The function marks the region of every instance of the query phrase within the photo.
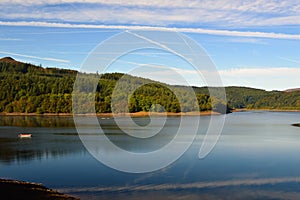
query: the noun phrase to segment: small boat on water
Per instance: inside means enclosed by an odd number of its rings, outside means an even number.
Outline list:
[[[32,134],[19,134],[18,137],[21,138],[31,138],[32,136]]]

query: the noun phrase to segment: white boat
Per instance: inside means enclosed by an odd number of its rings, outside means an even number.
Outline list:
[[[31,138],[32,136],[32,134],[19,134],[18,137],[21,138]]]

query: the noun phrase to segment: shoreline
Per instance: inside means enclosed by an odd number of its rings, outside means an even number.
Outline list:
[[[77,116],[96,116],[94,115],[101,117],[114,117],[114,116],[118,117],[127,116],[136,117],[155,116],[205,116],[216,115],[220,115],[222,114],[217,112],[211,111],[191,112],[180,112],[176,113],[168,112],[151,112],[139,111],[141,112],[129,113],[98,113],[94,114],[94,113],[79,114],[75,114]],[[74,114],[70,113],[45,113],[41,114],[35,113],[24,113],[16,112],[10,113],[0,112],[0,116],[63,116],[61,117],[66,116],[66,117],[73,116]],[[256,111],[277,112],[300,112],[300,110],[288,110],[282,109],[284,110],[278,109],[249,109],[246,108],[242,109],[234,109],[230,111],[233,112],[241,112]]]
[[[242,109],[233,109],[232,112],[242,112],[255,111],[259,111],[274,112],[300,112],[300,110],[294,110],[278,109],[249,109],[246,108]]]
[[[78,200],[79,198],[74,197],[67,194],[64,194],[52,189],[50,189],[46,187],[42,184],[41,183],[37,183],[22,181],[8,179],[0,178],[0,188],[1,186],[0,195],[3,197],[9,197],[9,199],[20,199],[20,196],[22,196],[22,199],[26,199],[37,200],[41,199],[54,200]]]
[[[220,113],[212,111],[196,112],[181,112],[177,113],[167,112],[160,112],[162,113],[156,112],[146,112],[140,111],[142,112],[128,113],[95,113],[97,114],[92,113],[80,114],[75,114],[76,116],[96,116],[94,115],[101,117],[101,116],[106,117],[111,117],[115,116],[119,117],[126,116],[136,117],[155,116],[201,116],[220,115]],[[2,112],[1,114],[0,112],[0,116],[73,116],[74,114],[70,113],[45,113],[41,114],[33,113],[6,113]]]

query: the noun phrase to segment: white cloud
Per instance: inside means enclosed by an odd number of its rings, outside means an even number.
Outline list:
[[[145,68],[145,66],[140,70],[136,70],[131,74],[174,85],[207,86],[207,81],[212,82],[211,80],[216,76],[220,77],[224,85],[208,85],[209,86],[243,86],[262,89],[269,90],[283,90],[300,87],[300,81],[299,76],[300,72],[300,68],[288,68],[284,67],[280,68],[246,68],[236,69],[220,70],[215,73],[205,71],[201,71],[196,74],[196,70],[186,69],[181,69],[172,67],[168,67],[164,66],[163,67],[157,66],[147,66],[150,68]]]
[[[137,24],[166,26],[179,24],[187,26],[215,25],[223,27],[232,26],[238,27],[253,26],[290,25],[300,25],[300,5],[299,1],[289,0],[229,0],[225,1],[221,0],[209,1],[179,0],[168,1],[164,0],[143,0],[137,1],[129,0],[125,1],[119,0],[87,0],[83,1],[79,0],[39,0],[35,1],[29,0],[2,0],[0,4],[0,18],[10,20],[24,20],[33,19],[37,21],[41,20],[63,22],[82,22],[80,23],[94,22],[110,24]],[[9,12],[13,8],[17,8],[18,12]]]
[[[148,30],[167,31],[171,31],[191,33],[209,34],[214,35],[232,36],[241,37],[267,38],[280,39],[289,39],[300,40],[300,34],[287,34],[283,33],[261,32],[257,32],[247,31],[245,32],[241,31],[219,30],[210,29],[196,28],[170,28],[166,27],[144,26],[138,26],[116,25],[101,25],[81,24],[61,23],[43,22],[29,21],[31,22],[23,21],[10,22],[6,21],[0,21],[0,25],[5,26],[31,26],[50,27],[73,28],[78,28],[101,29],[109,29],[132,30]]]
[[[238,69],[220,70],[219,73],[222,79],[225,86],[245,86],[264,89],[269,90],[283,90],[293,88],[298,88],[300,85],[300,81],[299,76],[300,72],[300,68],[290,68],[282,67],[280,68],[246,68]]]
[[[19,41],[23,39],[17,38],[0,38],[0,41]]]
[[[249,1],[241,0],[229,0],[225,1],[221,0],[207,1],[181,0],[165,1],[167,0],[151,0],[153,1],[145,0],[136,1],[134,0],[126,0],[128,1],[120,0],[109,0],[111,1],[103,0],[34,0],[36,1],[28,0],[1,0],[2,3],[20,4],[27,5],[36,5],[67,4],[85,3],[96,4],[101,4],[109,6],[118,6],[123,7],[127,6],[146,7],[156,7],[179,8],[194,8],[198,9],[200,8],[210,10],[234,10],[239,11],[264,12],[278,12],[282,13],[287,8],[297,11],[294,7],[298,5],[294,0],[285,0],[281,1],[273,0],[253,0]]]
[[[279,57],[280,59],[294,63],[300,64],[300,60],[292,59],[283,57]]]
[[[71,61],[60,59],[55,58],[41,57],[30,55],[22,54],[10,52],[2,51],[0,51],[0,54],[11,55],[22,57],[26,58],[39,59],[37,60],[51,61],[64,63],[68,63]]]
[[[151,64],[152,65],[142,65],[137,67],[133,70],[129,71],[129,74],[136,76],[142,77],[161,82],[173,85],[177,85],[196,86],[203,86],[207,85],[205,81],[202,76],[204,75],[200,73],[197,73],[197,70],[183,69],[167,66]]]
[[[268,44],[267,42],[259,38],[248,37],[244,38],[246,37],[243,38],[239,37],[232,37],[234,38],[230,38],[224,39],[222,37],[222,41],[230,42],[235,43],[246,43],[261,44]]]

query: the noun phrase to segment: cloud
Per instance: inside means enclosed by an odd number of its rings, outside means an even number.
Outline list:
[[[260,44],[264,44],[262,45],[268,44],[267,42],[259,38],[254,38],[246,37],[248,38],[243,37],[245,38],[233,37],[235,38],[231,38],[223,39],[223,37],[221,41],[229,42],[234,43],[245,43]]]
[[[229,0],[225,1],[221,0],[209,1],[179,0],[170,1],[160,0],[143,0],[137,1],[129,0],[125,1],[119,0],[87,0],[83,1],[79,0],[48,0],[50,1],[40,0],[35,1],[29,0],[2,0],[0,4],[0,18],[13,21],[28,20],[40,21],[42,20],[68,23],[73,22],[87,23],[88,22],[95,22],[103,24],[112,24],[147,25],[151,26],[158,25],[162,26],[181,25],[183,24],[188,27],[205,25],[221,27],[269,26],[276,25],[300,25],[300,5],[298,1],[290,0],[279,1],[277,0],[256,0],[252,1],[236,0]],[[9,12],[13,8],[17,8],[18,12]]]
[[[245,12],[246,11],[256,12],[263,13],[269,13],[273,12],[284,13],[288,12],[287,8],[295,13],[297,10],[297,2],[290,0],[279,1],[273,0],[256,0],[252,1],[234,0],[227,0],[225,3],[223,0],[207,1],[181,0],[166,1],[164,0],[151,0],[153,1],[146,0],[142,0],[138,1],[130,0],[125,1],[119,0],[112,0],[108,1],[104,0],[49,0],[38,0],[34,1],[30,0],[2,0],[1,2],[5,4],[12,4],[35,5],[40,5],[63,4],[75,4],[79,3],[90,4],[100,4],[108,6],[129,7],[151,7],[184,8],[191,8],[213,10],[232,11],[232,10]]]
[[[300,64],[300,60],[297,60],[283,57],[278,57],[283,60],[284,60],[295,63]]]
[[[300,34],[292,34],[278,33],[266,32],[244,31],[218,30],[213,29],[193,28],[176,28],[164,27],[150,26],[116,25],[100,25],[82,24],[60,23],[51,22],[23,21],[13,21],[15,22],[7,21],[0,21],[0,25],[5,26],[30,26],[49,27],[72,28],[100,29],[104,29],[135,30],[144,30],[167,31],[174,31],[179,32],[194,33],[214,35],[228,36],[243,37],[262,38],[283,39],[287,39],[300,40]]]
[[[0,38],[0,41],[19,41],[23,39],[17,38]]]
[[[47,61],[51,61],[64,63],[68,63],[71,61],[54,58],[42,57],[41,57],[30,55],[20,54],[11,52],[1,51],[0,50],[0,54],[4,54],[9,55],[18,56],[22,57],[35,59]]]
[[[288,68],[284,67],[278,68],[269,68],[263,67],[265,68],[246,68],[236,69],[220,70],[219,73],[225,86],[245,86],[264,89],[269,90],[283,90],[298,87],[300,86],[300,81],[299,76],[300,72],[300,68]]]
[[[288,68],[284,67],[278,68],[268,68],[264,67],[260,68],[245,68],[235,69],[219,70],[214,73],[212,73],[205,71],[199,71],[197,74],[195,70],[189,69],[182,69],[171,67],[164,67],[160,69],[158,65],[156,66],[152,65],[145,69],[145,65],[141,70],[136,70],[132,75],[140,76],[165,83],[173,85],[181,85],[204,86],[243,86],[268,90],[283,90],[300,87],[300,81],[299,76],[300,72],[300,68]],[[217,75],[221,78],[223,85],[217,85],[212,81]]]
[[[142,77],[168,84],[175,85],[184,85],[188,86],[189,85],[193,86],[197,85],[198,86],[202,86],[207,85],[204,79],[202,78],[201,73],[197,73],[197,71],[195,70],[183,69],[167,66],[165,66],[157,64],[148,64],[136,68],[135,70],[129,72],[129,74],[136,76]]]

